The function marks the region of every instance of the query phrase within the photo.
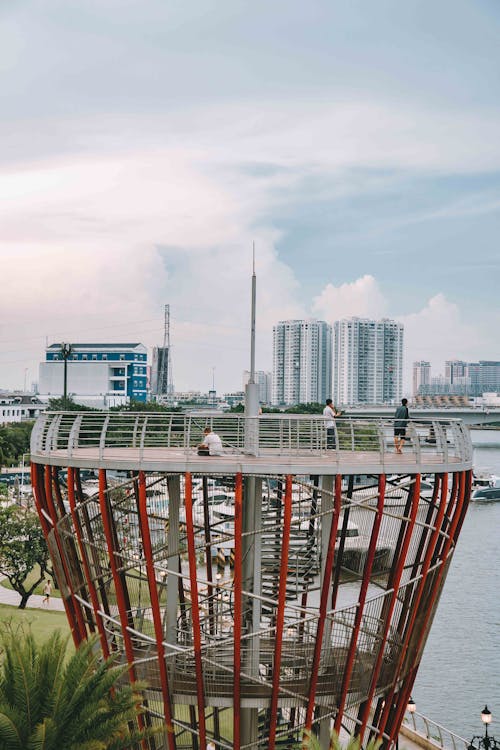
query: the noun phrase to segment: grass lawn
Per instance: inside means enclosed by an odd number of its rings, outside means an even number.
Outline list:
[[[70,632],[65,613],[34,609],[27,607],[24,611],[10,605],[0,604],[0,632],[4,630],[6,624],[10,624],[13,628],[22,627],[26,629],[30,628],[37,642],[43,642],[55,630],[60,630],[64,636],[69,635]],[[72,641],[70,641],[67,647],[72,648]]]

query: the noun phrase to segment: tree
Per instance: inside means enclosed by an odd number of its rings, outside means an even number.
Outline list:
[[[64,396],[61,397],[48,399],[48,411],[98,411],[100,410],[82,404],[76,403],[71,396],[67,396],[65,400]]]
[[[13,465],[20,461],[23,454],[29,453],[31,432],[34,422],[28,421],[18,423],[6,424],[0,426],[0,463],[4,465]]]
[[[38,517],[34,512],[14,506],[0,508],[0,573],[6,576],[14,590],[21,595],[20,609],[24,609],[29,598],[48,572],[49,556],[47,547]],[[29,587],[26,583],[26,579],[37,564],[40,568],[40,576]]]
[[[116,666],[112,658],[106,661],[100,660],[95,638],[83,643],[67,661],[67,639],[63,639],[59,632],[55,632],[41,645],[37,644],[31,632],[18,633],[9,627],[2,638],[4,651],[0,674],[0,750],[109,750],[125,750],[132,747],[142,738],[152,736],[153,730],[140,731],[128,728],[136,724],[142,683],[118,685],[120,680],[128,665]]]

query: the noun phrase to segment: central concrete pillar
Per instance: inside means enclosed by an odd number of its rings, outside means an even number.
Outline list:
[[[243,636],[250,636],[260,630],[261,612],[261,601],[247,595],[250,593],[261,594],[261,535],[253,533],[262,526],[262,481],[254,477],[246,477],[244,481],[242,528],[243,535],[242,548],[243,625],[242,630]],[[247,674],[259,678],[259,637],[245,637],[242,643],[242,670]],[[242,708],[240,717],[241,723],[241,740],[242,744],[258,745],[258,708]]]

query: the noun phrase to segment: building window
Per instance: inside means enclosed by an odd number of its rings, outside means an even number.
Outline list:
[[[97,354],[93,354],[92,356],[92,360],[97,360]]]

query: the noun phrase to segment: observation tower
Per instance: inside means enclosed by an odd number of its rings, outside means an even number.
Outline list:
[[[255,315],[256,277],[252,277],[251,367],[244,415],[94,412],[46,412],[38,418],[31,436],[31,467],[36,506],[44,530],[75,644],[98,633],[104,658],[115,652],[127,666],[130,681],[145,680],[143,724],[161,725],[166,730],[150,743],[151,750],[205,750],[211,741],[218,750],[301,749],[305,729],[317,733],[322,748],[329,748],[330,731],[358,736],[364,746],[371,737],[380,737],[388,748],[397,737],[428,634],[469,501],[472,469],[472,447],[468,430],[456,419],[409,423],[403,456],[394,453],[392,420],[340,418],[336,420],[334,449],[327,437],[323,416],[259,415],[255,367]],[[196,448],[207,425],[222,438],[223,455],[199,457]]]
[[[470,498],[472,450],[468,431],[456,420],[409,423],[403,456],[394,453],[392,420],[338,418],[335,449],[328,449],[322,416],[61,412],[41,414],[32,432],[32,479],[38,513],[45,533],[75,644],[97,632],[104,657],[115,651],[128,666],[129,680],[146,680],[144,722],[164,725],[167,731],[154,740],[154,750],[204,749],[211,739],[217,748],[300,748],[304,729],[312,728],[326,749],[330,730],[359,735],[363,744],[377,735],[390,747],[397,735]],[[196,447],[206,426],[211,426],[223,441],[223,456],[197,456]]]

